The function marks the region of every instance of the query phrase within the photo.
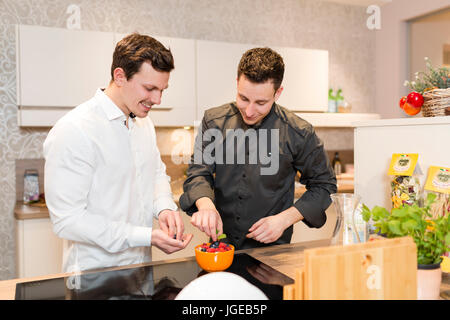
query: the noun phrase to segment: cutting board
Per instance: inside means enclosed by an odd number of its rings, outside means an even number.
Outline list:
[[[365,300],[380,299],[384,300],[395,299],[417,299],[417,255],[416,246],[412,238],[408,237],[388,239],[378,240],[360,244],[309,249],[304,251],[304,267],[296,270],[295,284],[284,289],[284,299],[341,300],[353,299],[358,300]]]

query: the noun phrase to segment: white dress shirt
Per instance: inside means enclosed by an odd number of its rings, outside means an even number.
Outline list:
[[[165,166],[161,159],[157,146],[154,125],[149,117],[129,119],[129,129],[123,124],[127,117],[100,88],[94,97],[88,101],[78,106],[61,118],[50,131],[44,143],[45,171],[45,190],[46,200],[55,233],[65,241],[64,245],[63,272],[139,263],[151,261],[151,243],[152,219],[165,209],[178,210],[174,202]]]

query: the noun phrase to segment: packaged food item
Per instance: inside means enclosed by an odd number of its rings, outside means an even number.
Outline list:
[[[392,176],[391,185],[391,193],[392,207],[397,208],[403,206],[404,204],[411,205],[415,204],[420,205],[421,199],[421,190],[419,176],[419,172],[416,168],[418,158],[418,154],[393,154],[388,174]]]
[[[24,204],[28,204],[39,201],[39,185],[38,174],[37,170],[31,169],[29,170],[25,170],[24,179],[24,189],[23,200]]]
[[[431,211],[433,218],[436,218],[450,213],[450,168],[441,167],[435,166],[429,166],[428,174],[424,189],[426,193],[434,193],[436,196],[434,203],[431,206]]]

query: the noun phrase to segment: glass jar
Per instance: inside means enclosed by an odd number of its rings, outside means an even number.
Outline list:
[[[37,202],[39,199],[39,186],[38,171],[33,169],[30,169],[25,171],[24,178],[24,187],[23,200],[24,204],[28,204],[30,203]]]

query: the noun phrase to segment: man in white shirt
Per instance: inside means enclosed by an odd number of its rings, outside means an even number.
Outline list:
[[[163,91],[167,88],[170,72],[174,67],[172,53],[154,38],[136,33],[123,38],[115,48],[111,70],[112,80],[106,89],[98,89],[94,97],[75,108],[57,122],[50,131],[44,143],[45,169],[45,188],[46,200],[55,233],[65,240],[63,268],[64,272],[140,263],[151,261],[150,245],[154,245],[168,254],[185,248],[192,238],[192,234],[184,234],[184,226],[172,196],[168,177],[157,146],[154,126],[148,115],[152,105],[160,104]],[[160,229],[152,229],[152,217],[159,218]]]

